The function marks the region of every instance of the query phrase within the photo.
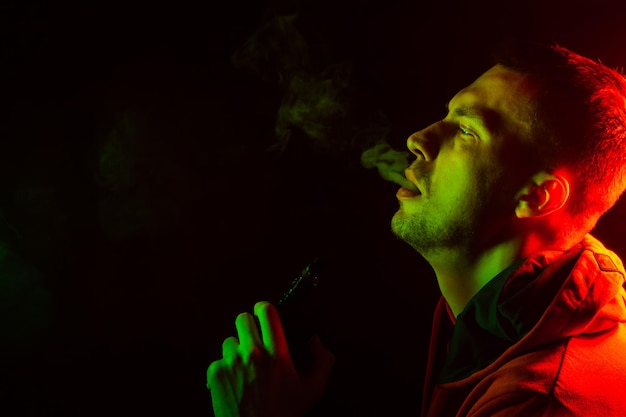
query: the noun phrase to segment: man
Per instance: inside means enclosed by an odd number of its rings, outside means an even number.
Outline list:
[[[405,173],[412,185],[397,192],[400,207],[392,221],[392,230],[431,263],[443,296],[435,313],[422,415],[430,417],[460,416],[626,416],[626,398],[621,391],[626,384],[626,294],[621,260],[589,234],[602,214],[614,204],[626,187],[626,82],[619,73],[557,45],[547,47],[518,45],[496,59],[497,63],[449,100],[446,117],[409,137],[407,145],[416,158]],[[260,334],[252,316],[244,312],[235,320],[239,339],[229,338],[223,344],[224,357],[208,367],[208,384],[217,416],[300,416],[321,396],[334,358],[316,339],[311,344],[316,363],[305,376],[294,371],[275,308],[264,301],[254,307],[260,323]]]

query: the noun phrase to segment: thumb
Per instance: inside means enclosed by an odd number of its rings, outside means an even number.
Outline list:
[[[323,395],[329,378],[333,368],[335,360],[335,355],[323,345],[319,337],[315,335],[311,338],[310,345],[310,350],[312,362],[306,374],[302,376],[304,382],[308,387],[316,399],[320,399]]]

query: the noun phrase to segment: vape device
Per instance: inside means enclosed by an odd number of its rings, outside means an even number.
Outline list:
[[[319,282],[319,272],[321,265],[320,258],[315,258],[311,263],[307,264],[293,281],[290,286],[277,301],[276,306],[278,310],[289,349],[295,366],[298,371],[305,371],[308,365],[308,345],[312,336],[316,333],[317,329],[315,310],[317,306],[315,296]]]

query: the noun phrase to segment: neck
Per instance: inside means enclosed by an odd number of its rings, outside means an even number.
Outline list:
[[[473,252],[467,248],[445,249],[423,254],[425,258],[433,268],[442,294],[448,303],[455,317],[462,312],[469,300],[485,285],[498,274],[516,261],[542,250],[566,250],[579,240],[557,239],[553,236],[547,240],[545,235],[527,232],[525,235],[519,234],[515,237],[483,250]]]
[[[499,273],[517,260],[527,255],[523,245],[518,241],[509,241],[483,251],[477,254],[461,250],[448,249],[424,255],[433,268],[442,294],[448,303],[455,317],[461,312],[472,297],[486,284]]]

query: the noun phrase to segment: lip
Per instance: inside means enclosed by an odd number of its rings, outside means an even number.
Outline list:
[[[412,190],[405,187],[400,187],[396,194],[397,199],[402,200],[415,198],[421,196],[421,193]]]
[[[421,189],[417,186],[417,180],[413,171],[407,168],[405,171],[405,176],[402,180],[401,188],[397,191],[396,196],[399,200],[413,199],[422,195]]]

